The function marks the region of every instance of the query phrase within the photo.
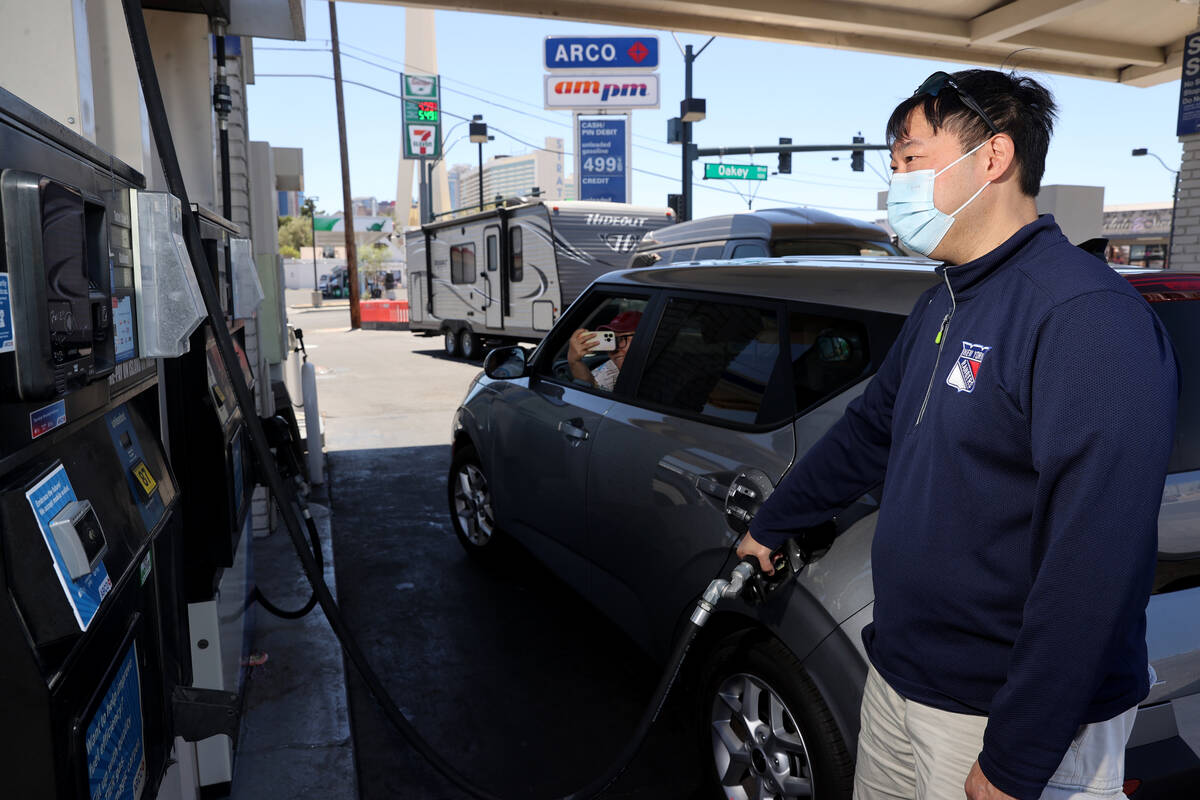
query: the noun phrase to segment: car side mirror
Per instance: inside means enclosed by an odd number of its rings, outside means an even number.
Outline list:
[[[500,380],[520,378],[528,374],[528,353],[524,348],[517,346],[510,346],[495,349],[488,353],[484,361],[483,369],[487,377]]]

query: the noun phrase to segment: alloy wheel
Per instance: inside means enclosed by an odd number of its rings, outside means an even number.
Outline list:
[[[711,717],[713,757],[725,795],[732,800],[788,800],[813,797],[813,778],[808,750],[792,713],[774,689],[758,676],[738,672],[722,682],[713,700]]]
[[[494,531],[494,520],[492,512],[490,494],[486,478],[480,468],[472,463],[464,463],[455,476],[454,501],[454,512],[461,530],[470,543],[479,547],[485,546],[492,538]]]

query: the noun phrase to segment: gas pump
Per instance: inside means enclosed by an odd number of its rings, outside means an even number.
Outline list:
[[[145,184],[142,176],[7,92],[0,90],[0,212],[3,261],[0,265],[0,650],[0,761],[6,796],[63,798],[152,795],[166,768],[175,732],[175,689],[190,684],[183,611],[169,582],[174,562],[179,491],[162,445],[157,362],[139,351],[130,194]]]
[[[217,350],[212,324],[222,324],[233,339],[243,379],[253,388],[255,379],[245,354],[245,322],[236,314],[246,292],[237,282],[245,272],[240,257],[241,228],[208,210],[192,206],[199,223],[205,262],[200,268],[207,269],[219,289],[222,319],[207,321],[191,335],[189,352],[164,365],[169,443],[174,467],[182,490],[183,595],[186,603],[193,686],[241,694],[252,625],[250,595],[252,590],[250,510],[255,471],[246,438],[244,418]],[[199,742],[196,747],[200,785],[219,792],[232,782],[234,749],[230,737],[219,736]]]

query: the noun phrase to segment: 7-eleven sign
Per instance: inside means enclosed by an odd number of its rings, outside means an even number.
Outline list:
[[[411,159],[415,158],[436,157],[440,154],[440,135],[439,126],[434,124],[405,124],[404,151],[405,158]]]

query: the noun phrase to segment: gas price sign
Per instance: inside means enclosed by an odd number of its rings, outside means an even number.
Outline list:
[[[603,118],[579,118],[579,195],[580,200],[627,202],[627,189],[628,165],[626,161],[626,138],[628,121],[623,117],[607,117]]]
[[[421,101],[404,100],[405,118],[406,123],[438,123],[440,119],[440,110],[437,100]]]

